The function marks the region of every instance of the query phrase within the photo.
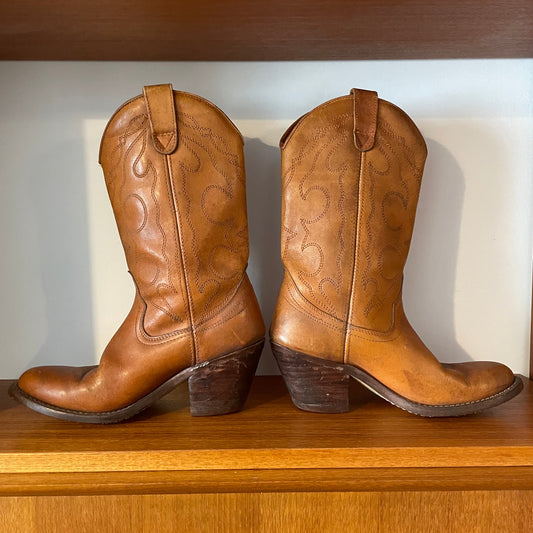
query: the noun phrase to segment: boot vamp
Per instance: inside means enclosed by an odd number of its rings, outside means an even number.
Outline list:
[[[18,382],[18,387],[26,394],[39,401],[59,407],[75,410],[88,411],[76,399],[86,396],[89,388],[94,390],[95,382],[95,374],[96,366],[75,367],[61,366],[43,366],[32,368],[23,373]]]
[[[172,353],[152,355],[149,351],[156,352],[155,348],[144,353],[137,352],[137,357],[133,357],[131,353],[127,365],[120,362],[123,357],[105,353],[99,366],[78,367],[56,366],[35,367],[27,371],[20,377],[18,385],[21,390],[35,399],[67,410],[87,412],[104,412],[116,410],[131,404],[153,390],[162,383],[189,365],[181,362],[179,357],[173,357]]]
[[[429,405],[447,405],[462,404],[488,398],[503,391],[513,383],[514,376],[511,370],[503,364],[492,362],[471,362],[448,364],[441,364],[411,328],[404,330],[394,339],[374,339],[352,336],[350,340],[349,364],[357,366],[398,394],[414,402]]]

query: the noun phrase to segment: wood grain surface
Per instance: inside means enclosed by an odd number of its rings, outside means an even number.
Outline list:
[[[12,533],[150,533],[220,533],[311,533],[316,532],[343,533],[528,533],[531,529],[531,517],[533,513],[533,492],[502,491],[444,492],[375,493],[304,493],[139,495],[101,497],[97,496],[0,498],[0,530]]]
[[[39,2],[35,0],[19,0],[15,2],[2,2],[0,13],[0,59],[27,60],[306,60],[490,57],[533,57],[533,3],[529,0],[404,0],[400,2],[393,0],[275,0],[268,2],[252,0],[190,2],[165,0],[92,0]]]
[[[242,412],[218,417],[196,418],[190,416],[185,383],[141,415],[121,424],[100,426],[61,421],[38,414],[11,400],[7,395],[8,381],[0,382],[0,472],[5,473],[179,471],[247,470],[260,469],[354,468],[533,467],[533,389],[530,381],[526,380],[524,392],[506,404],[470,417],[446,419],[427,419],[415,416],[394,407],[359,387],[352,389],[352,410],[346,414],[329,415],[304,412],[294,407],[279,376],[255,378],[249,400]]]
[[[533,467],[409,468],[347,468],[341,469],[326,469],[310,468],[306,469],[181,471],[167,471],[121,472],[0,474],[0,496],[99,495],[235,493],[284,492],[335,492],[430,491],[533,490]]]

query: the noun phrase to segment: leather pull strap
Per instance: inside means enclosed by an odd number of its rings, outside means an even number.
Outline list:
[[[165,84],[163,85],[144,86],[143,91],[148,112],[151,128],[154,147],[159,153],[167,155],[172,153],[176,150],[178,141],[177,120],[175,106],[173,89],[171,84]]]
[[[353,98],[354,126],[353,134],[354,136],[354,144],[359,151],[369,151],[374,145],[377,126],[378,104],[378,92],[359,89],[352,89],[350,93]]]

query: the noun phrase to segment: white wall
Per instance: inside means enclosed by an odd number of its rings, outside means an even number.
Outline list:
[[[401,106],[415,121],[428,141],[429,153],[406,276],[404,293],[407,313],[421,336],[442,361],[488,359],[503,361],[517,372],[528,372],[531,286],[531,253],[533,157],[533,60],[460,60],[452,61],[396,61],[272,63],[86,63],[0,62],[2,94],[0,101],[0,187],[2,202],[0,213],[0,288],[3,304],[0,310],[0,378],[16,378],[25,368],[38,364],[90,364],[97,360],[103,348],[129,308],[133,292],[97,161],[99,139],[108,118],[121,103],[140,92],[144,84],[172,82],[175,88],[199,94],[219,105],[236,123],[245,136],[251,251],[249,271],[269,324],[282,273],[279,257],[280,166],[277,142],[284,129],[297,117],[328,99],[347,93],[352,86],[377,90],[381,97]],[[266,374],[277,370],[267,349],[259,370]]]

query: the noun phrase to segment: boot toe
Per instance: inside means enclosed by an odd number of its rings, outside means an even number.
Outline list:
[[[18,381],[18,386],[21,391],[35,399],[56,406],[68,409],[74,408],[70,401],[73,392],[77,389],[82,378],[90,371],[95,368],[94,366],[80,367],[54,366],[33,367],[22,374]]]
[[[455,364],[443,365],[460,373],[469,392],[467,401],[475,401],[488,398],[500,393],[509,387],[514,383],[515,377],[511,370],[506,365],[496,362],[480,361]]]
[[[515,379],[513,372],[504,364],[493,362],[482,362],[483,374],[484,374],[483,381],[486,386],[486,395],[491,396],[499,393],[511,386]]]

